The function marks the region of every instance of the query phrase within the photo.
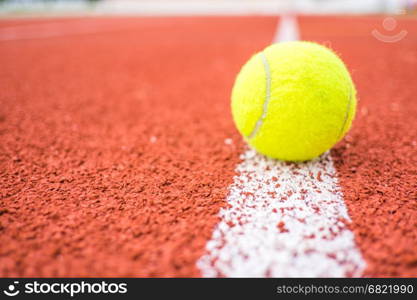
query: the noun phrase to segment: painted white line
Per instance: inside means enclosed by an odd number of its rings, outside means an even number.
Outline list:
[[[331,155],[327,153],[312,161],[304,163],[285,163],[270,159],[258,154],[253,150],[247,150],[242,156],[242,161],[236,168],[237,175],[231,187],[227,200],[229,207],[220,211],[221,220],[206,247],[207,253],[196,262],[203,276],[208,277],[226,276],[231,277],[330,277],[361,276],[366,264],[355,244],[354,236],[347,225],[350,221],[340,188]],[[295,19],[288,22],[282,21],[281,26],[295,26]],[[281,32],[299,32],[295,29],[281,28]],[[278,33],[276,37],[296,38]]]

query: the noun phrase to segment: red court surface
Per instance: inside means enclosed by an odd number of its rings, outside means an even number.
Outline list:
[[[358,111],[354,127],[343,143],[333,151],[343,190],[351,217],[356,240],[368,264],[368,268],[365,274],[369,276],[416,276],[417,272],[417,189],[417,118],[417,103],[415,99],[417,85],[412,84],[417,67],[417,22],[413,19],[399,19],[399,27],[408,31],[408,37],[397,43],[383,43],[374,38],[370,33],[374,29],[381,29],[381,18],[371,17],[360,18],[361,22],[352,22],[347,18],[328,17],[322,23],[320,18],[300,18],[300,27],[303,39],[314,40],[328,44],[340,54],[349,67],[358,90],[359,100]],[[324,28],[326,22],[334,25]]]
[[[27,276],[53,277],[58,276],[151,276],[156,277],[201,276],[195,262],[204,254],[207,241],[219,220],[218,210],[227,205],[225,200],[244,146],[230,116],[230,90],[241,65],[253,54],[271,43],[277,27],[278,17],[186,17],[182,18],[112,18],[45,20],[0,20],[0,29],[15,27],[16,39],[0,41],[0,245],[0,277]],[[417,180],[417,104],[414,96],[417,92],[414,76],[417,69],[417,20],[400,18],[399,23],[409,34],[403,41],[391,44],[378,41],[369,33],[381,24],[382,17],[305,17],[298,17],[302,39],[317,41],[330,46],[344,59],[357,86],[359,99],[357,115],[352,131],[332,152],[352,223],[355,240],[368,266],[363,276],[415,276],[417,272]],[[39,21],[47,27],[49,21],[67,34],[38,38],[27,34]],[[75,23],[86,22],[86,30],[70,32]]]

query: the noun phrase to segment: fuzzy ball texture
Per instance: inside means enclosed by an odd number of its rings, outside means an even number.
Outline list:
[[[303,161],[312,159],[327,151],[342,138],[350,128],[356,109],[356,91],[348,70],[340,58],[331,50],[321,45],[311,42],[298,41],[274,44],[254,55],[242,68],[236,79],[232,93],[232,112],[234,120],[239,131],[248,143],[259,152],[270,157],[287,161]]]

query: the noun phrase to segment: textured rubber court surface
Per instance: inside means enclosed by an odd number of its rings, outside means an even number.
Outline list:
[[[0,20],[0,275],[4,277],[19,276],[159,276],[202,276],[196,262],[206,253],[206,245],[219,221],[219,210],[228,206],[226,199],[245,146],[232,122],[229,105],[230,90],[239,68],[252,54],[270,44],[276,32],[278,17],[187,17],[183,18],[121,18],[22,20]],[[417,276],[417,111],[415,76],[417,68],[417,21],[413,19],[398,19],[399,26],[408,31],[407,37],[398,43],[382,43],[369,34],[382,23],[382,17],[305,17],[298,18],[302,39],[317,41],[328,45],[341,55],[351,72],[358,89],[359,101],[357,116],[351,133],[331,151],[347,208],[352,221],[349,225],[367,266],[362,276]]]

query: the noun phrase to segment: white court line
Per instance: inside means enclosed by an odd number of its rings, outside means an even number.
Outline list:
[[[301,14],[365,14],[398,13],[403,7],[402,1],[389,1],[388,5],[381,5],[381,0],[323,0],[319,1],[307,0],[302,1],[286,0],[216,0],[131,0],[114,0],[100,1],[93,5],[83,0],[58,1],[16,1],[0,4],[0,17],[28,17],[39,15],[44,16],[75,15],[82,16],[111,15],[134,16],[186,16],[209,15],[276,15],[283,12],[294,11]]]
[[[286,163],[266,158],[252,150],[247,150],[242,156],[242,161],[236,168],[236,174],[227,199],[229,206],[220,211],[221,220],[215,229],[206,247],[207,253],[196,262],[203,276],[208,277],[226,276],[227,277],[332,277],[361,276],[366,265],[354,241],[354,235],[345,224],[350,221],[330,153],[326,153],[317,159],[306,163]],[[297,28],[285,28],[285,26],[297,26],[295,20],[290,17],[282,18],[280,30],[276,36],[281,40],[293,40],[299,37]],[[291,36],[291,32],[297,35]]]

